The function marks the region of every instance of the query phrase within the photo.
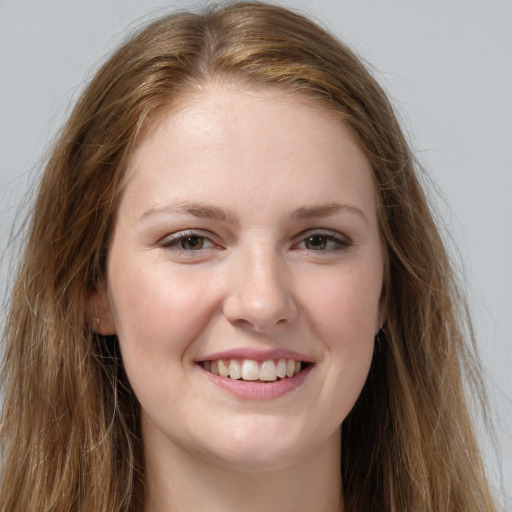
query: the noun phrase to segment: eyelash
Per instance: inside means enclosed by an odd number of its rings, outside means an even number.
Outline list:
[[[327,232],[319,230],[320,231],[308,231],[300,234],[301,239],[298,243],[293,246],[294,248],[301,244],[305,243],[309,240],[316,238],[320,238],[325,239],[326,243],[331,242],[336,246],[328,249],[305,249],[312,252],[325,253],[329,253],[337,251],[345,251],[354,244],[346,238],[332,232]]]
[[[210,237],[203,233],[198,232],[194,231],[188,232],[180,232],[170,236],[164,239],[160,244],[161,247],[165,249],[170,249],[174,251],[179,254],[183,254],[190,257],[193,253],[198,253],[202,251],[215,248],[216,243],[212,241]],[[210,242],[213,246],[205,248],[201,247],[196,250],[183,248],[178,245],[188,239],[192,239],[194,238],[204,242]]]
[[[179,255],[192,256],[194,252],[199,255],[202,251],[214,249],[216,245],[209,236],[203,233],[194,231],[188,232],[180,232],[164,239],[160,244],[161,248],[173,250]],[[299,235],[300,240],[292,245],[292,250],[300,250],[299,246],[306,243],[310,240],[317,238],[325,240],[326,245],[330,242],[336,246],[330,248],[316,249],[309,249],[304,246],[304,250],[321,254],[324,253],[330,253],[338,251],[345,251],[354,244],[350,241],[332,232],[318,231],[307,231]],[[195,239],[212,244],[210,247],[195,249],[188,249],[178,246],[188,239]]]

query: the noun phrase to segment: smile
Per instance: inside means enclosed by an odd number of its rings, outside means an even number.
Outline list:
[[[204,361],[200,363],[204,369],[214,375],[235,380],[267,383],[294,377],[307,367],[308,363],[292,359],[285,359],[281,358],[276,360],[270,359],[262,361],[258,361],[250,359],[223,359],[208,361]]]

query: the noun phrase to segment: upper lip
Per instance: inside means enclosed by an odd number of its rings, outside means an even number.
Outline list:
[[[223,359],[231,359],[244,360],[248,359],[260,362],[267,360],[288,359],[292,359],[298,361],[312,363],[314,362],[313,358],[304,354],[285,349],[267,349],[239,348],[235,348],[209,354],[205,356],[200,357],[195,360],[197,362],[211,361]]]

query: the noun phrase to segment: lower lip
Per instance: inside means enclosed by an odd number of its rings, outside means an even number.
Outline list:
[[[304,370],[292,377],[285,378],[274,382],[258,382],[238,380],[223,377],[215,375],[207,371],[200,367],[206,377],[214,384],[224,390],[237,397],[246,399],[267,400],[277,398],[286,394],[296,389],[303,384],[314,365],[310,364]]]

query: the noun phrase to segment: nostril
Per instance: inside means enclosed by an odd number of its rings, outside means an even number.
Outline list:
[[[236,327],[241,329],[248,330],[258,333],[265,333],[274,328],[284,326],[293,322],[297,315],[297,309],[293,300],[277,301],[270,300],[267,302],[245,301],[239,297],[228,297],[225,302],[223,308],[223,313],[230,323]]]
[[[282,326],[293,321],[297,314],[297,308],[292,294],[293,284],[283,261],[276,257],[274,248],[268,253],[269,244],[259,244],[255,247],[250,247],[238,252],[240,258],[237,263],[233,265],[231,274],[227,283],[228,288],[222,306],[224,316],[235,326],[261,333],[266,332],[277,325]]]

